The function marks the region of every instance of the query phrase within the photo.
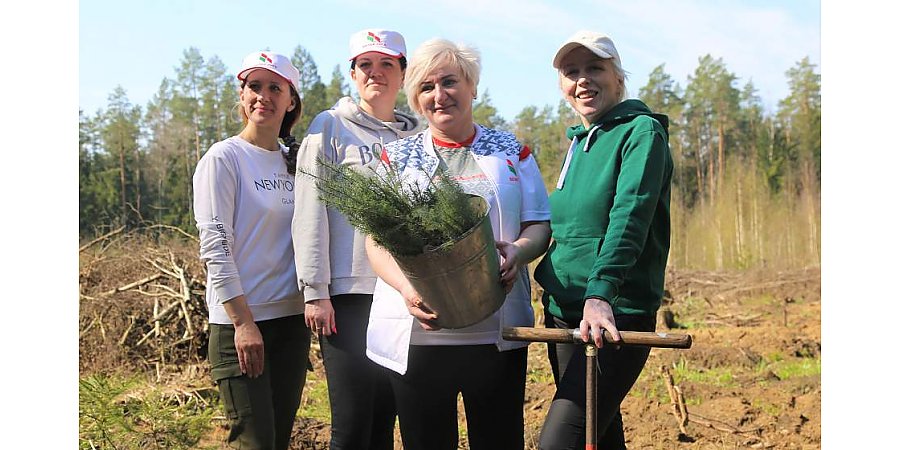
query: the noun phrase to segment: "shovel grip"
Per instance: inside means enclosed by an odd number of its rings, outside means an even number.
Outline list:
[[[659,348],[669,348],[688,349],[692,344],[692,335],[654,332],[619,331],[622,340],[618,342],[613,341],[611,335],[607,330],[603,330],[603,342],[612,344],[628,346],[639,346]],[[508,327],[503,329],[502,334],[503,339],[518,341],[565,343],[583,343],[579,329],[538,328],[526,327]]]

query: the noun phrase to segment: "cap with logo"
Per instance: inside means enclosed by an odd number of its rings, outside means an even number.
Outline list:
[[[379,29],[364,29],[352,35],[350,39],[350,55],[349,60],[353,60],[363,53],[370,52],[376,52],[399,58],[406,55],[406,47],[404,39],[400,33],[394,31]]]
[[[580,46],[583,46],[601,58],[607,59],[614,58],[621,64],[621,60],[614,44],[611,38],[604,34],[596,32],[583,30],[577,32],[570,37],[560,46],[553,59],[553,67],[559,69],[563,58],[571,51]]]
[[[299,71],[291,62],[287,57],[273,52],[265,51],[260,51],[249,54],[244,58],[241,69],[236,76],[240,81],[244,81],[249,73],[256,69],[264,69],[272,72],[280,76],[290,83],[298,94],[300,93],[299,78]]]

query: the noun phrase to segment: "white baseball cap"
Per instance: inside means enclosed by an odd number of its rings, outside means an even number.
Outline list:
[[[612,58],[618,60],[621,66],[621,60],[614,44],[610,37],[604,34],[596,32],[583,30],[577,32],[570,37],[560,46],[553,59],[553,67],[559,70],[562,59],[565,55],[579,46],[583,46],[601,58],[608,59]]]
[[[353,34],[350,38],[350,55],[349,60],[353,60],[361,54],[374,51],[394,57],[405,57],[407,52],[404,38],[398,32],[380,29],[365,29]]]
[[[244,81],[249,73],[256,69],[265,69],[274,73],[282,77],[292,85],[298,95],[300,94],[299,77],[299,70],[295,67],[287,57],[270,51],[257,51],[246,56],[243,61],[241,69],[237,75],[238,80]]]

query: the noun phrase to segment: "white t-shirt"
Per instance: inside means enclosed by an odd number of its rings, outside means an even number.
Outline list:
[[[436,141],[433,147],[439,160],[438,171],[446,173],[449,177],[457,182],[465,193],[478,196],[487,199],[491,199],[495,196],[491,181],[478,164],[470,150],[470,146],[450,147],[445,147]],[[500,326],[499,314],[493,314],[484,320],[468,327],[453,329],[442,329],[435,331],[425,331],[417,320],[413,322],[410,340],[410,345],[469,345],[492,344],[497,343],[497,331]]]
[[[488,181],[492,192],[487,200],[490,207],[488,212],[495,240],[514,241],[519,237],[522,222],[549,221],[550,215],[547,194],[534,157],[509,133],[478,127],[472,146],[466,149]],[[381,279],[377,279],[367,334],[367,356],[376,363],[401,374],[406,373],[410,345],[426,345],[413,329],[420,326],[407,309],[400,293]],[[534,326],[534,318],[530,300],[530,286],[527,269],[523,267],[519,272],[517,280],[500,309],[492,317],[472,327],[478,327],[496,318],[490,334],[479,332],[469,335],[460,332],[468,329],[427,331],[427,345],[474,345],[480,343],[494,343],[500,351],[523,347],[528,343],[502,340],[501,335],[503,326]],[[441,166],[442,160],[433,144],[430,131],[426,130],[411,137],[393,142],[385,146],[387,157],[405,182],[423,187],[428,185]],[[476,173],[471,180],[480,180]]]

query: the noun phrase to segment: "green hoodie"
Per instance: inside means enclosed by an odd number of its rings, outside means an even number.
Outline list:
[[[581,320],[585,298],[602,297],[611,304],[614,314],[655,316],[663,294],[664,277],[670,242],[670,188],[673,166],[668,144],[668,117],[651,112],[642,101],[630,99],[617,104],[587,130],[582,124],[567,129],[568,139],[578,139],[570,150],[568,168],[564,165],[557,188],[550,196],[552,237],[553,243],[535,271],[535,279],[544,289],[544,308],[550,315],[569,321]]]

